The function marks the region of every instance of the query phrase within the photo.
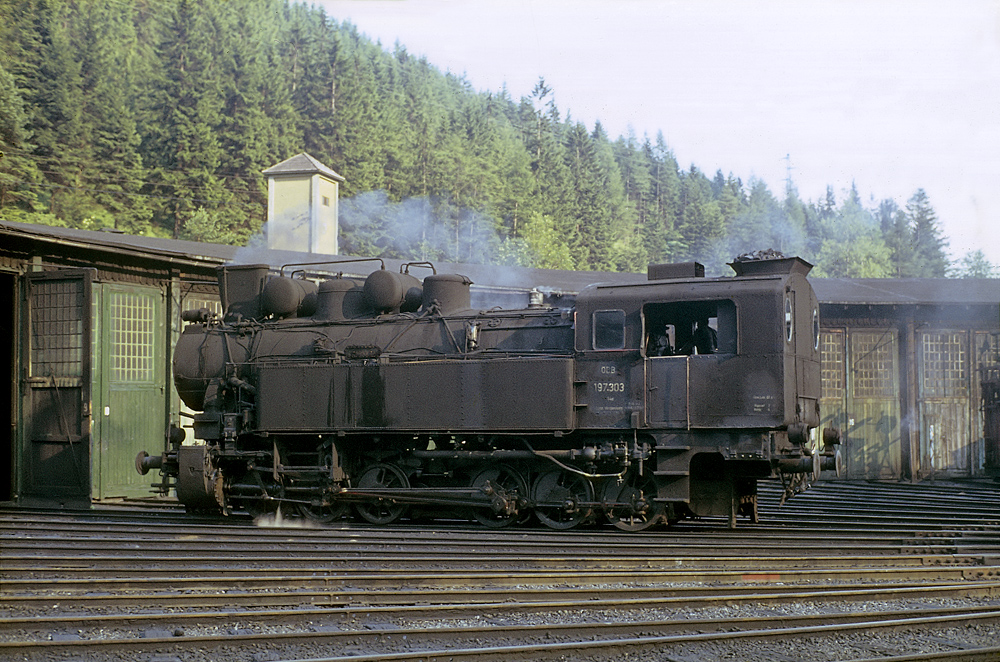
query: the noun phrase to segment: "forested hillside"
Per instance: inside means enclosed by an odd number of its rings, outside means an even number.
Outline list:
[[[802,201],[791,183],[778,196],[763,184],[678,164],[663,137],[608,136],[601,126],[586,127],[555,106],[552,92],[541,79],[530,97],[513,100],[504,90],[480,91],[399,45],[386,49],[318,8],[276,0],[209,1],[187,0],[0,0],[0,216],[10,220],[240,244],[259,232],[266,217],[266,183],[260,171],[304,150],[343,175],[342,252],[418,259],[528,265],[554,268],[643,271],[646,263],[698,259],[716,274],[738,253],[771,248],[814,261],[820,275],[865,277],[986,275],[994,269],[979,253],[950,266],[932,203],[921,189],[905,202],[861,200],[856,191],[829,192],[821,201]]]

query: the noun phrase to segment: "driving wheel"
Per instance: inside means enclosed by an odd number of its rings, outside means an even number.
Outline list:
[[[593,487],[586,477],[568,471],[554,470],[539,475],[534,484],[532,494],[535,504],[535,514],[542,523],[551,528],[559,530],[570,529],[580,524],[590,516],[593,510],[587,505],[593,501]]]
[[[409,482],[404,472],[395,465],[378,463],[369,467],[361,474],[356,488],[360,490],[371,489],[404,489],[409,487]],[[357,504],[355,508],[358,514],[364,519],[371,523],[381,525],[392,523],[400,519],[407,509],[407,505],[385,497],[375,497],[370,500]]]

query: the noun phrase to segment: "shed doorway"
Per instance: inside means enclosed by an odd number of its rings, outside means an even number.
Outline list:
[[[830,329],[821,333],[822,370],[821,427],[839,427],[843,434],[843,448],[846,477],[854,479],[899,479],[902,469],[899,406],[898,334],[895,329],[876,329],[850,330]]]
[[[58,504],[67,507],[90,507],[90,363],[92,290],[93,271],[88,269],[68,269],[46,272],[29,273],[27,279],[27,350],[23,370],[25,374],[23,408],[25,419],[24,446],[20,463],[22,503]]]
[[[918,332],[918,370],[920,429],[920,460],[922,472],[928,475],[943,472],[971,475],[973,471],[973,461],[970,413],[974,405],[971,399],[972,387],[968,334],[964,331],[934,331],[930,332]]]
[[[165,353],[166,334],[164,317],[165,295],[162,288],[104,282],[95,288],[94,334],[98,341],[94,345],[94,366],[93,395],[95,412],[93,454],[93,496],[94,500],[150,497],[150,476],[140,475],[135,469],[135,457],[141,451],[159,452],[164,443],[169,398],[166,394]]]
[[[0,310],[12,311],[12,314],[0,316],[0,348],[4,348],[0,357],[0,369],[3,375],[0,379],[0,502],[12,501],[14,496],[16,457],[16,412],[15,401],[16,385],[20,383],[17,373],[15,352],[17,347],[16,334],[16,326],[18,322],[18,309],[16,305],[16,275],[7,273],[0,273]]]

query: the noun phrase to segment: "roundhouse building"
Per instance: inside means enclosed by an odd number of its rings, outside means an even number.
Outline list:
[[[41,226],[0,221],[0,305],[13,312],[0,322],[0,368],[8,374],[0,401],[0,501],[64,505],[149,496],[152,476],[140,476],[133,467],[136,453],[165,445],[169,425],[185,425],[184,412],[172,386],[171,351],[182,325],[180,311],[200,307],[219,310],[215,267],[234,261],[268,263],[276,273],[284,265],[344,260],[332,255],[274,250],[248,255],[236,247]],[[980,404],[978,369],[996,360],[1000,330],[1000,280],[811,280],[821,300],[825,426],[831,423],[844,430],[847,478],[920,480],[936,476],[979,476],[984,474],[983,414]],[[534,288],[549,304],[569,307],[578,291],[594,281],[633,282],[646,279],[646,274],[609,274],[437,264],[438,271],[467,274],[473,281],[473,305],[523,307]],[[364,276],[382,266],[375,260],[337,267],[306,267],[313,270]],[[386,269],[399,270],[401,262],[385,260]]]
[[[821,304],[823,397],[820,404],[825,419],[843,430],[845,440],[842,449],[849,478],[920,480],[937,476],[982,476],[986,455],[980,385],[981,368],[997,364],[1000,333],[1000,279],[812,279]]]

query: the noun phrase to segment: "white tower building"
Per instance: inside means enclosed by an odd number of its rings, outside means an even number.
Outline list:
[[[335,255],[339,253],[339,226],[338,209],[339,183],[345,181],[343,177],[308,154],[300,153],[263,171],[268,181],[267,245],[269,249],[328,254]]]

